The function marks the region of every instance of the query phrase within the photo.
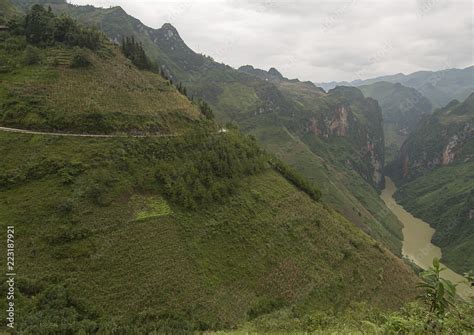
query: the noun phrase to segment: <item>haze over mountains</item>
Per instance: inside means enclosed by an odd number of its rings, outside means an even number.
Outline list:
[[[191,50],[170,22],[154,30],[117,7],[73,6],[61,0],[39,2],[51,7],[29,9],[36,1],[23,0],[1,1],[2,20],[9,23],[8,31],[0,32],[0,126],[16,128],[18,132],[0,131],[0,225],[16,225],[18,233],[18,299],[24,314],[18,315],[20,331],[51,333],[61,324],[68,333],[182,333],[242,329],[246,331],[394,332],[400,320],[409,320],[401,331],[423,332],[428,311],[416,304],[386,315],[415,299],[418,268],[402,257],[402,224],[379,197],[388,175],[400,186],[396,198],[410,211],[437,228],[433,241],[443,249],[443,262],[459,272],[472,270],[474,249],[471,212],[474,188],[473,68],[390,76],[325,90],[312,82],[286,78],[276,67],[265,71],[248,64],[235,69]],[[433,324],[458,332],[474,330],[473,308],[458,302],[465,319],[452,312]],[[28,20],[9,20],[22,13],[29,13]],[[34,130],[44,134],[32,135],[20,130]],[[86,27],[100,27],[104,35]],[[75,137],[77,133],[92,135],[86,138]],[[60,15],[69,14],[79,23]]]
[[[341,82],[319,83],[315,84],[327,90],[338,86],[360,86],[373,84],[377,82],[382,82],[399,83],[407,87],[414,88],[431,101],[434,107],[438,108],[443,107],[448,104],[451,100],[456,99],[461,101],[467,98],[474,89],[473,81],[474,75],[474,66],[470,66],[463,69],[448,69],[437,71],[421,71],[406,75],[401,73],[393,75],[383,76],[371,79],[357,80],[350,82]]]

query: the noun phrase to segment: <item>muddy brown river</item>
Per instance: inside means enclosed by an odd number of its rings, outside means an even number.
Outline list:
[[[397,217],[403,223],[403,237],[402,254],[424,270],[432,265],[433,257],[441,258],[442,253],[440,248],[432,244],[431,241],[435,231],[430,225],[422,220],[415,217],[408,212],[401,206],[397,204],[393,196],[396,191],[396,187],[391,179],[386,176],[386,187],[382,192],[381,197],[387,206]],[[457,293],[462,297],[466,299],[474,296],[474,291],[466,282],[464,277],[443,265],[447,269],[441,272],[441,277],[457,284]]]

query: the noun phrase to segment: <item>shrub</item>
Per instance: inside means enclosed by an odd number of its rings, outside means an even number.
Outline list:
[[[164,195],[173,202],[192,209],[200,205],[222,200],[234,192],[241,177],[252,175],[264,169],[265,163],[265,157],[256,144],[248,138],[235,137],[232,133],[214,134],[210,135],[200,134],[189,135],[168,149],[166,157],[163,152],[159,154],[168,158],[156,162],[156,177]]]
[[[135,66],[140,69],[151,69],[151,64],[142,46],[141,42],[135,40],[133,36],[131,37],[127,37],[122,40],[121,47],[122,53],[129,59],[130,59]]]
[[[214,119],[214,114],[211,108],[206,102],[201,100],[200,102],[199,100],[199,108],[201,112],[207,119],[212,120]]]
[[[285,178],[289,181],[295,186],[302,191],[308,194],[314,201],[319,201],[321,197],[321,192],[316,188],[302,176],[294,170],[283,163],[283,162],[276,158],[273,158],[270,162],[271,166]]]
[[[30,45],[28,45],[25,50],[24,55],[24,63],[27,65],[34,65],[39,63],[41,59],[39,51],[37,48]]]
[[[24,19],[18,19],[10,23],[10,28],[13,33],[19,35],[24,35],[29,43],[36,45],[43,46],[53,45],[57,43],[61,43],[70,46],[77,46],[95,50],[99,48],[101,44],[102,36],[100,32],[94,29],[81,27],[77,22],[68,16],[64,15],[60,17],[55,16],[50,10],[46,10],[43,6],[37,4],[33,6]]]
[[[91,61],[90,61],[86,52],[80,48],[75,48],[74,52],[72,57],[71,68],[84,68],[88,67],[92,65]]]

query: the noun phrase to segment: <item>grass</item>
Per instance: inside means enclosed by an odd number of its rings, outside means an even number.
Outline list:
[[[152,165],[146,164],[127,142],[134,139],[98,139],[52,138],[42,136],[1,133],[2,170],[29,177],[19,179],[0,190],[0,226],[15,225],[17,234],[17,272],[19,279],[30,284],[19,287],[19,308],[26,312],[18,315],[20,325],[34,324],[33,315],[27,317],[41,295],[54,283],[62,283],[72,297],[81,298],[87,310],[93,310],[96,314],[130,321],[132,311],[153,311],[154,315],[169,313],[177,318],[199,321],[200,327],[218,329],[236,326],[247,319],[250,312],[267,300],[275,301],[276,306],[294,306],[301,315],[313,310],[331,308],[343,311],[349,301],[368,301],[382,308],[393,308],[413,297],[416,279],[409,268],[387,251],[373,247],[375,242],[341,216],[324,205],[313,201],[272,170],[242,179],[236,192],[221,203],[204,205],[195,210],[189,210],[163,201],[159,186],[148,183]],[[102,180],[105,187],[98,202],[90,193],[90,182]],[[31,297],[25,293],[30,286],[39,288]],[[140,185],[147,188],[146,192],[140,190]],[[47,158],[48,164],[41,164]]]
[[[322,191],[324,201],[332,205],[347,218],[372,236],[387,245],[394,254],[401,254],[401,225],[380,199],[378,193],[355,173],[342,166],[323,158],[329,153],[316,154],[310,150],[305,143],[280,128],[275,127],[257,130],[252,133],[267,150],[274,153],[281,159],[289,163]]]
[[[407,265],[327,205],[313,200],[270,167],[254,141],[233,130],[216,136],[217,124],[203,120],[196,107],[158,75],[136,70],[114,47],[105,45],[99,53],[88,53],[92,66],[81,70],[41,63],[29,67],[21,62],[22,40],[15,40],[16,53],[7,54],[5,39],[1,53],[11,61],[11,69],[0,81],[2,124],[44,130],[94,132],[156,131],[188,135],[166,138],[92,138],[58,137],[0,132],[0,230],[14,224],[16,235],[17,311],[18,331],[28,333],[52,333],[59,327],[69,333],[107,331],[119,327],[118,333],[141,333],[233,329],[252,319],[290,307],[298,317],[329,308],[341,314],[352,301],[367,302],[381,309],[394,309],[414,297],[417,278]],[[61,47],[40,49],[42,60],[51,54],[65,57]],[[264,86],[259,94],[283,99],[272,86]],[[197,201],[188,207],[182,199]],[[6,294],[5,282],[0,288],[1,294]],[[5,300],[0,300],[0,309],[5,309]]]
[[[172,210],[166,200],[160,197],[151,197],[135,196],[131,198],[132,205],[136,208],[135,212],[136,220],[143,220],[151,218],[155,218],[163,216],[167,216],[172,214]]]
[[[191,103],[187,98],[180,94],[164,79],[150,72],[137,70],[120,52],[117,47],[106,45],[97,52],[82,50],[92,64],[89,68],[73,69],[68,66],[72,54],[71,48],[57,46],[53,48],[39,49],[41,63],[27,67],[21,63],[23,42],[17,37],[15,44],[17,50],[13,52],[0,45],[0,55],[11,62],[11,71],[2,76],[0,83],[0,96],[4,105],[0,116],[2,125],[37,130],[92,133],[112,133],[116,132],[141,133],[151,132],[156,133],[181,133],[193,125],[201,121],[201,115],[197,106]]]

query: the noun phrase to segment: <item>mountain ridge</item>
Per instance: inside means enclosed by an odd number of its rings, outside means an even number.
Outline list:
[[[327,90],[338,85],[355,86],[369,85],[376,82],[385,81],[396,83],[400,83],[406,86],[417,89],[419,92],[429,99],[433,106],[440,108],[446,106],[452,99],[465,100],[474,88],[474,64],[465,68],[460,69],[456,68],[445,69],[436,71],[419,71],[409,74],[405,74],[401,73],[393,75],[380,76],[375,78],[367,79],[358,79],[351,82],[343,82],[315,83]]]
[[[0,41],[9,40],[9,50],[0,42],[0,56],[10,64],[2,73],[0,99],[0,125],[8,122],[40,129],[67,130],[79,129],[86,134],[98,129],[115,134],[125,130],[148,129],[152,121],[170,133],[184,132],[183,136],[161,138],[145,137],[89,138],[0,132],[0,225],[4,228],[14,224],[16,233],[17,287],[15,301],[19,310],[16,321],[18,332],[47,334],[53,332],[82,333],[179,333],[234,329],[248,320],[283,309],[292,309],[295,317],[304,317],[317,311],[344,314],[349,304],[358,301],[386,310],[396,308],[414,297],[417,278],[409,266],[330,207],[311,196],[308,187],[296,173],[261,150],[254,139],[232,128],[220,133],[218,124],[203,115],[195,102],[176,89],[169,80],[157,73],[135,67],[120,48],[103,39],[97,48],[90,49],[55,41],[39,47],[41,40],[49,37],[47,29],[59,23],[47,10],[35,7],[35,15],[44,17],[38,43],[29,40],[20,32],[2,32]],[[37,56],[30,64],[22,61],[32,47]],[[81,57],[81,67],[73,65],[77,54]],[[1,299],[0,308],[7,310],[7,299]],[[6,294],[7,285],[1,285],[0,290]],[[143,113],[150,118],[134,119]],[[50,61],[61,57],[61,63]]]
[[[118,18],[110,15],[110,10],[68,5],[52,5],[53,11],[60,13],[64,12],[71,15],[87,25],[98,26],[113,40],[118,41],[124,36],[133,36],[141,42],[149,57],[159,64],[164,73],[176,83],[180,83],[186,87],[189,95],[206,100],[211,106],[219,122],[223,123],[231,122],[238,125],[243,132],[256,135],[261,144],[275,152],[280,150],[267,141],[279,141],[274,136],[266,138],[259,136],[270,129],[279,128],[284,133],[288,130],[295,136],[302,136],[304,145],[308,147],[303,161],[286,161],[315,184],[330,190],[329,198],[336,207],[366,232],[390,246],[390,250],[397,254],[401,254],[401,226],[397,219],[385,209],[385,205],[378,196],[378,192],[384,180],[377,171],[383,169],[381,150],[375,148],[381,148],[383,137],[378,135],[374,147],[367,142],[368,124],[363,112],[364,104],[354,101],[351,111],[357,121],[351,123],[351,135],[358,139],[352,142],[343,136],[338,136],[328,139],[340,145],[330,145],[328,141],[308,132],[313,121],[319,118],[330,121],[342,105],[350,105],[349,97],[332,95],[324,98],[324,92],[313,85],[291,80],[269,81],[240,72],[224,64],[216,63],[211,57],[198,54],[185,46],[183,52],[167,41],[162,31],[149,28],[136,19],[128,16]],[[341,177],[337,185],[325,176],[307,167],[307,160],[316,162],[326,161],[330,168],[337,170]],[[344,178],[361,178],[361,182],[354,183]],[[297,145],[291,138],[287,138],[289,145]],[[340,189],[346,190],[352,195],[348,198]],[[282,158],[289,159],[288,154],[282,154]],[[381,125],[375,125],[382,133]],[[372,110],[378,107],[369,104]],[[371,156],[378,158],[373,162]]]

